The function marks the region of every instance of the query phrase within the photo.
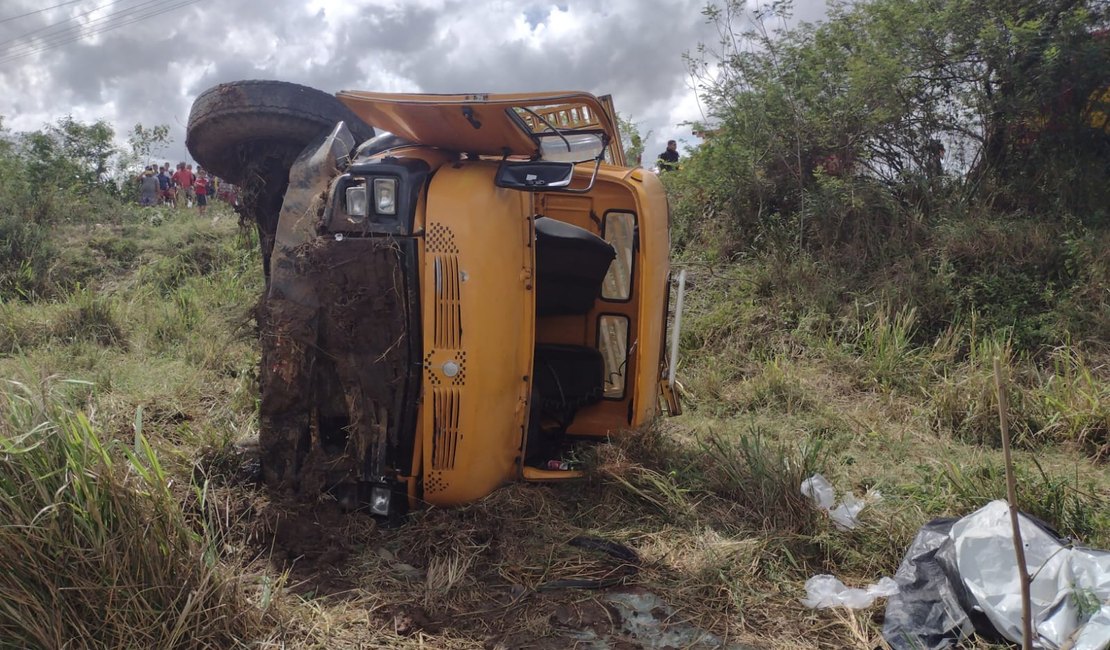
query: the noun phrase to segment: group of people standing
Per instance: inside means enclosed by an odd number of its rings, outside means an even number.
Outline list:
[[[208,203],[216,197],[219,187],[219,179],[209,176],[205,170],[200,168],[194,174],[192,165],[182,162],[177,165],[175,170],[171,171],[170,162],[161,166],[151,165],[146,168],[139,177],[140,197],[140,204],[145,206],[164,205],[180,208],[196,206],[200,214],[204,214]]]

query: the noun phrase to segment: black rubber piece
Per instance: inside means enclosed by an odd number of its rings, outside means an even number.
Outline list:
[[[308,144],[339,121],[344,121],[358,144],[375,136],[373,128],[360,119],[334,96],[319,90],[293,83],[268,80],[248,80],[220,84],[201,93],[193,103],[187,126],[186,145],[191,155],[203,168],[232,183],[239,184],[243,181],[254,144],[269,151],[282,150],[291,152],[290,161]]]
[[[582,536],[578,536],[569,541],[569,545],[588,550],[598,551],[604,553],[621,560],[630,565],[637,566],[640,564],[640,558],[634,549],[625,545],[615,542],[596,537]]]
[[[640,564],[640,558],[636,551],[625,545],[600,538],[587,536],[577,536],[568,542],[569,545],[586,550],[601,552],[621,561],[621,565],[608,577],[597,579],[566,579],[549,581],[538,586],[535,591],[546,591],[571,588],[597,590],[606,589],[624,584],[629,578],[638,572]]]

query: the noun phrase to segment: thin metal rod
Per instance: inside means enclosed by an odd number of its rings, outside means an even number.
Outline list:
[[[1021,592],[1022,610],[1022,650],[1032,650],[1033,631],[1030,596],[1030,581],[1021,533],[1017,505],[1016,485],[1010,443],[1010,436],[1008,424],[1008,396],[999,357],[995,357],[993,361],[995,380],[998,397],[998,405],[1007,487],[1007,495]]]
[[[668,382],[673,387],[675,383],[681,325],[687,269],[681,269],[678,280],[678,291],[676,299],[675,316],[672,336],[668,374]]]

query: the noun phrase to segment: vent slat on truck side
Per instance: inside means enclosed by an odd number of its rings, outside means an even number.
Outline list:
[[[461,345],[461,294],[459,265],[457,255],[449,254],[435,254],[433,260],[435,290],[434,333],[436,349],[459,349]]]
[[[433,392],[433,403],[434,425],[433,434],[432,465],[433,469],[442,470],[448,470],[454,467],[459,435],[460,391],[454,388],[436,388]]]

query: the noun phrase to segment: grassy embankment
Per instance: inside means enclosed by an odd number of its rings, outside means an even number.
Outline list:
[[[694,260],[681,367],[689,413],[598,452],[586,487],[511,486],[468,508],[418,512],[399,530],[379,530],[370,519],[339,514],[330,504],[289,504],[237,478],[240,462],[229,443],[254,434],[257,349],[250,312],[260,285],[256,252],[228,215],[217,224],[174,213],[157,225],[131,214],[106,225],[58,225],[51,232],[58,251],[38,299],[6,299],[0,310],[2,458],[0,554],[6,567],[0,635],[19,646],[57,647],[64,638],[92,647],[230,647],[233,643],[314,647],[398,646],[465,647],[539,644],[565,648],[567,629],[585,627],[596,594],[577,590],[536,591],[551,579],[608,576],[613,562],[565,545],[576,534],[587,533],[627,543],[643,556],[643,567],[625,582],[652,590],[677,608],[677,616],[733,640],[774,648],[875,647],[882,610],[811,613],[796,602],[809,575],[829,571],[854,584],[891,574],[918,526],[934,516],[963,514],[1004,493],[991,374],[991,358],[1000,355],[1011,374],[1022,506],[1091,546],[1110,547],[1110,482],[1104,466],[1110,410],[1104,352],[1093,343],[1023,351],[971,320],[926,337],[915,310],[847,294],[837,272],[812,261],[760,258],[714,267]],[[839,531],[800,498],[799,483],[821,471],[843,491],[880,491],[855,530]]]

